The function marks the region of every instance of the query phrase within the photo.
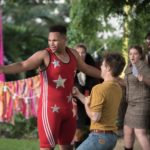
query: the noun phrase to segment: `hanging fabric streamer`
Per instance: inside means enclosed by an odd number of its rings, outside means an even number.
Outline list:
[[[0,65],[3,65],[4,56],[3,49],[3,35],[2,22],[2,10],[0,7]],[[3,81],[4,81],[4,74],[0,74],[0,82]]]
[[[37,117],[38,99],[39,101],[40,93],[40,76],[38,75],[36,76],[20,80],[14,81],[4,82],[0,82],[0,122],[9,122],[9,123],[13,122],[14,115],[20,113],[27,119],[28,119],[31,117]]]

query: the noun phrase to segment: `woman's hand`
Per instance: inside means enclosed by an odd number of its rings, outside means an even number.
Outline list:
[[[137,78],[139,82],[143,82],[147,85],[150,86],[150,78],[148,77],[142,76],[144,75],[139,74],[137,77]]]
[[[140,82],[144,81],[143,80],[143,75],[139,74],[138,75],[137,77]]]

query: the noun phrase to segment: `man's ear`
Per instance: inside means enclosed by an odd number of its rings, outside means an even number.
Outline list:
[[[68,39],[67,36],[64,36],[64,39],[67,43]]]

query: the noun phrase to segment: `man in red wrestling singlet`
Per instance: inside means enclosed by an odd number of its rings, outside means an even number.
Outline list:
[[[41,74],[41,94],[39,102],[38,113],[38,128],[40,144],[40,150],[50,150],[54,149],[55,145],[59,143],[60,150],[73,150],[72,142],[74,135],[76,127],[76,118],[73,113],[72,108],[73,110],[72,101],[72,91],[74,80],[74,76],[76,72],[76,69],[80,70],[85,73],[96,78],[100,78],[100,70],[91,66],[86,64],[80,57],[78,53],[74,50],[66,47],[67,36],[66,38],[66,27],[59,25],[55,25],[50,28],[48,38],[48,42],[49,48],[42,50],[38,51],[26,60],[21,62],[14,63],[10,65],[4,66],[0,66],[0,73],[10,74],[15,73],[19,73],[23,71],[31,70],[40,67],[41,69],[40,76]]]

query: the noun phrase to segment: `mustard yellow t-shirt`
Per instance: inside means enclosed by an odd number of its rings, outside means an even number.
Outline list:
[[[115,130],[117,129],[116,124],[116,122],[118,111],[119,106],[121,101],[122,95],[122,90],[120,86],[117,82],[113,81],[106,81],[101,84],[99,84],[93,87],[92,90],[90,97],[90,107],[91,111],[96,112],[101,112],[101,118],[99,122],[95,122],[91,121],[90,129],[109,130]]]

